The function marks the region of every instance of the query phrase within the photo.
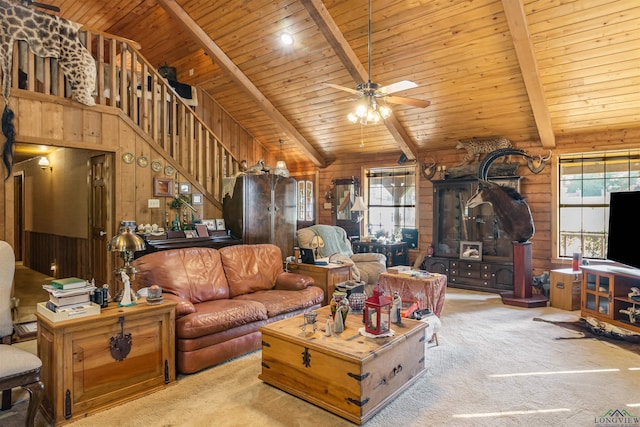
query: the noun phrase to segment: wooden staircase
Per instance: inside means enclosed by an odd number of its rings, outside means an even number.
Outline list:
[[[99,32],[84,29],[80,31],[80,39],[96,60],[97,72],[95,101],[98,105],[117,108],[139,128],[148,143],[153,145],[178,172],[183,180],[190,182],[194,190],[200,191],[207,200],[221,210],[221,204],[224,178],[236,174],[239,169],[239,161],[230,150],[193,110],[189,100],[182,98],[139,52],[140,46],[129,40]],[[36,57],[28,48],[25,42],[15,42],[12,72],[12,89],[20,89],[52,96],[70,98],[71,90],[56,59]],[[37,78],[20,79],[25,74]],[[89,110],[96,107],[83,107]]]

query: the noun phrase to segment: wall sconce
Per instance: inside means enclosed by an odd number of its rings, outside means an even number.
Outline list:
[[[39,158],[38,164],[42,170],[49,169],[51,172],[52,170],[52,166],[46,156],[43,156]]]

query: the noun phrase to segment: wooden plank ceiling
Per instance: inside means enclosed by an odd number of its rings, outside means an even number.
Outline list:
[[[95,29],[138,41],[151,64],[177,66],[179,80],[203,88],[270,151],[278,152],[281,138],[289,166],[329,165],[334,159],[366,152],[406,154],[421,160],[433,150],[454,147],[458,139],[500,135],[517,142],[534,142],[543,150],[554,147],[557,137],[636,129],[640,121],[640,11],[636,0],[445,0],[372,0],[371,78],[382,86],[408,79],[419,85],[396,95],[431,101],[427,109],[394,104],[392,122],[362,127],[348,122],[345,115],[355,106],[351,94],[326,86],[325,82],[352,88],[367,77],[368,0],[237,0],[215,1],[191,0],[42,0],[61,9],[59,15]],[[284,30],[294,36],[295,45],[283,48],[278,39]]]

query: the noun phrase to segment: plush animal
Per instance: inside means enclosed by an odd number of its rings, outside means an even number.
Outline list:
[[[471,163],[474,159],[477,163],[479,160],[480,154],[484,154],[489,153],[498,149],[511,148],[512,146],[511,142],[507,139],[503,137],[492,137],[490,138],[479,138],[459,140],[456,146],[456,149],[465,149],[467,152],[459,166]]]
[[[15,129],[13,123],[13,113],[8,105],[11,85],[11,70],[14,42],[18,40],[25,41],[33,53],[38,56],[57,58],[70,86],[73,99],[88,106],[96,105],[93,96],[96,82],[96,65],[94,59],[78,38],[78,30],[81,25],[53,15],[31,9],[25,5],[25,1],[20,2],[4,0],[0,0],[0,66],[3,75],[2,86],[5,105],[2,117],[2,129],[6,139],[2,152],[3,163],[7,173],[5,180],[9,178],[13,164],[13,145],[15,141]]]
[[[50,57],[58,59],[63,71],[71,88],[73,99],[88,106],[96,105],[93,96],[96,80],[96,66],[95,61],[91,54],[82,44],[78,36],[78,30],[82,25],[60,17],[29,8],[19,2],[4,0],[0,0],[0,61],[3,73],[3,94],[6,101],[9,97],[11,84],[11,65],[14,41],[19,40],[26,41],[31,51],[35,54],[42,57]]]

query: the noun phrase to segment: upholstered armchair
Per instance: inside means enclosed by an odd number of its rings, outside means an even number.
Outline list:
[[[312,241],[316,235],[321,237],[324,245],[318,248],[318,256],[322,258],[327,257],[333,262],[340,262],[351,265],[351,271],[352,279],[366,282],[368,284],[377,284],[379,274],[386,271],[386,255],[375,253],[353,253],[352,247],[345,230],[341,227],[328,225],[314,225],[309,227],[301,229],[297,231],[297,246],[304,248],[313,248],[316,246]]]
[[[0,390],[2,394],[2,410],[8,410],[11,406],[11,389],[17,387],[21,387],[29,393],[30,397],[25,423],[27,427],[33,426],[37,410],[43,397],[44,384],[40,381],[41,360],[34,354],[11,345],[11,336],[13,332],[13,325],[10,306],[10,297],[15,269],[15,256],[12,248],[6,241],[0,241],[0,362]]]

